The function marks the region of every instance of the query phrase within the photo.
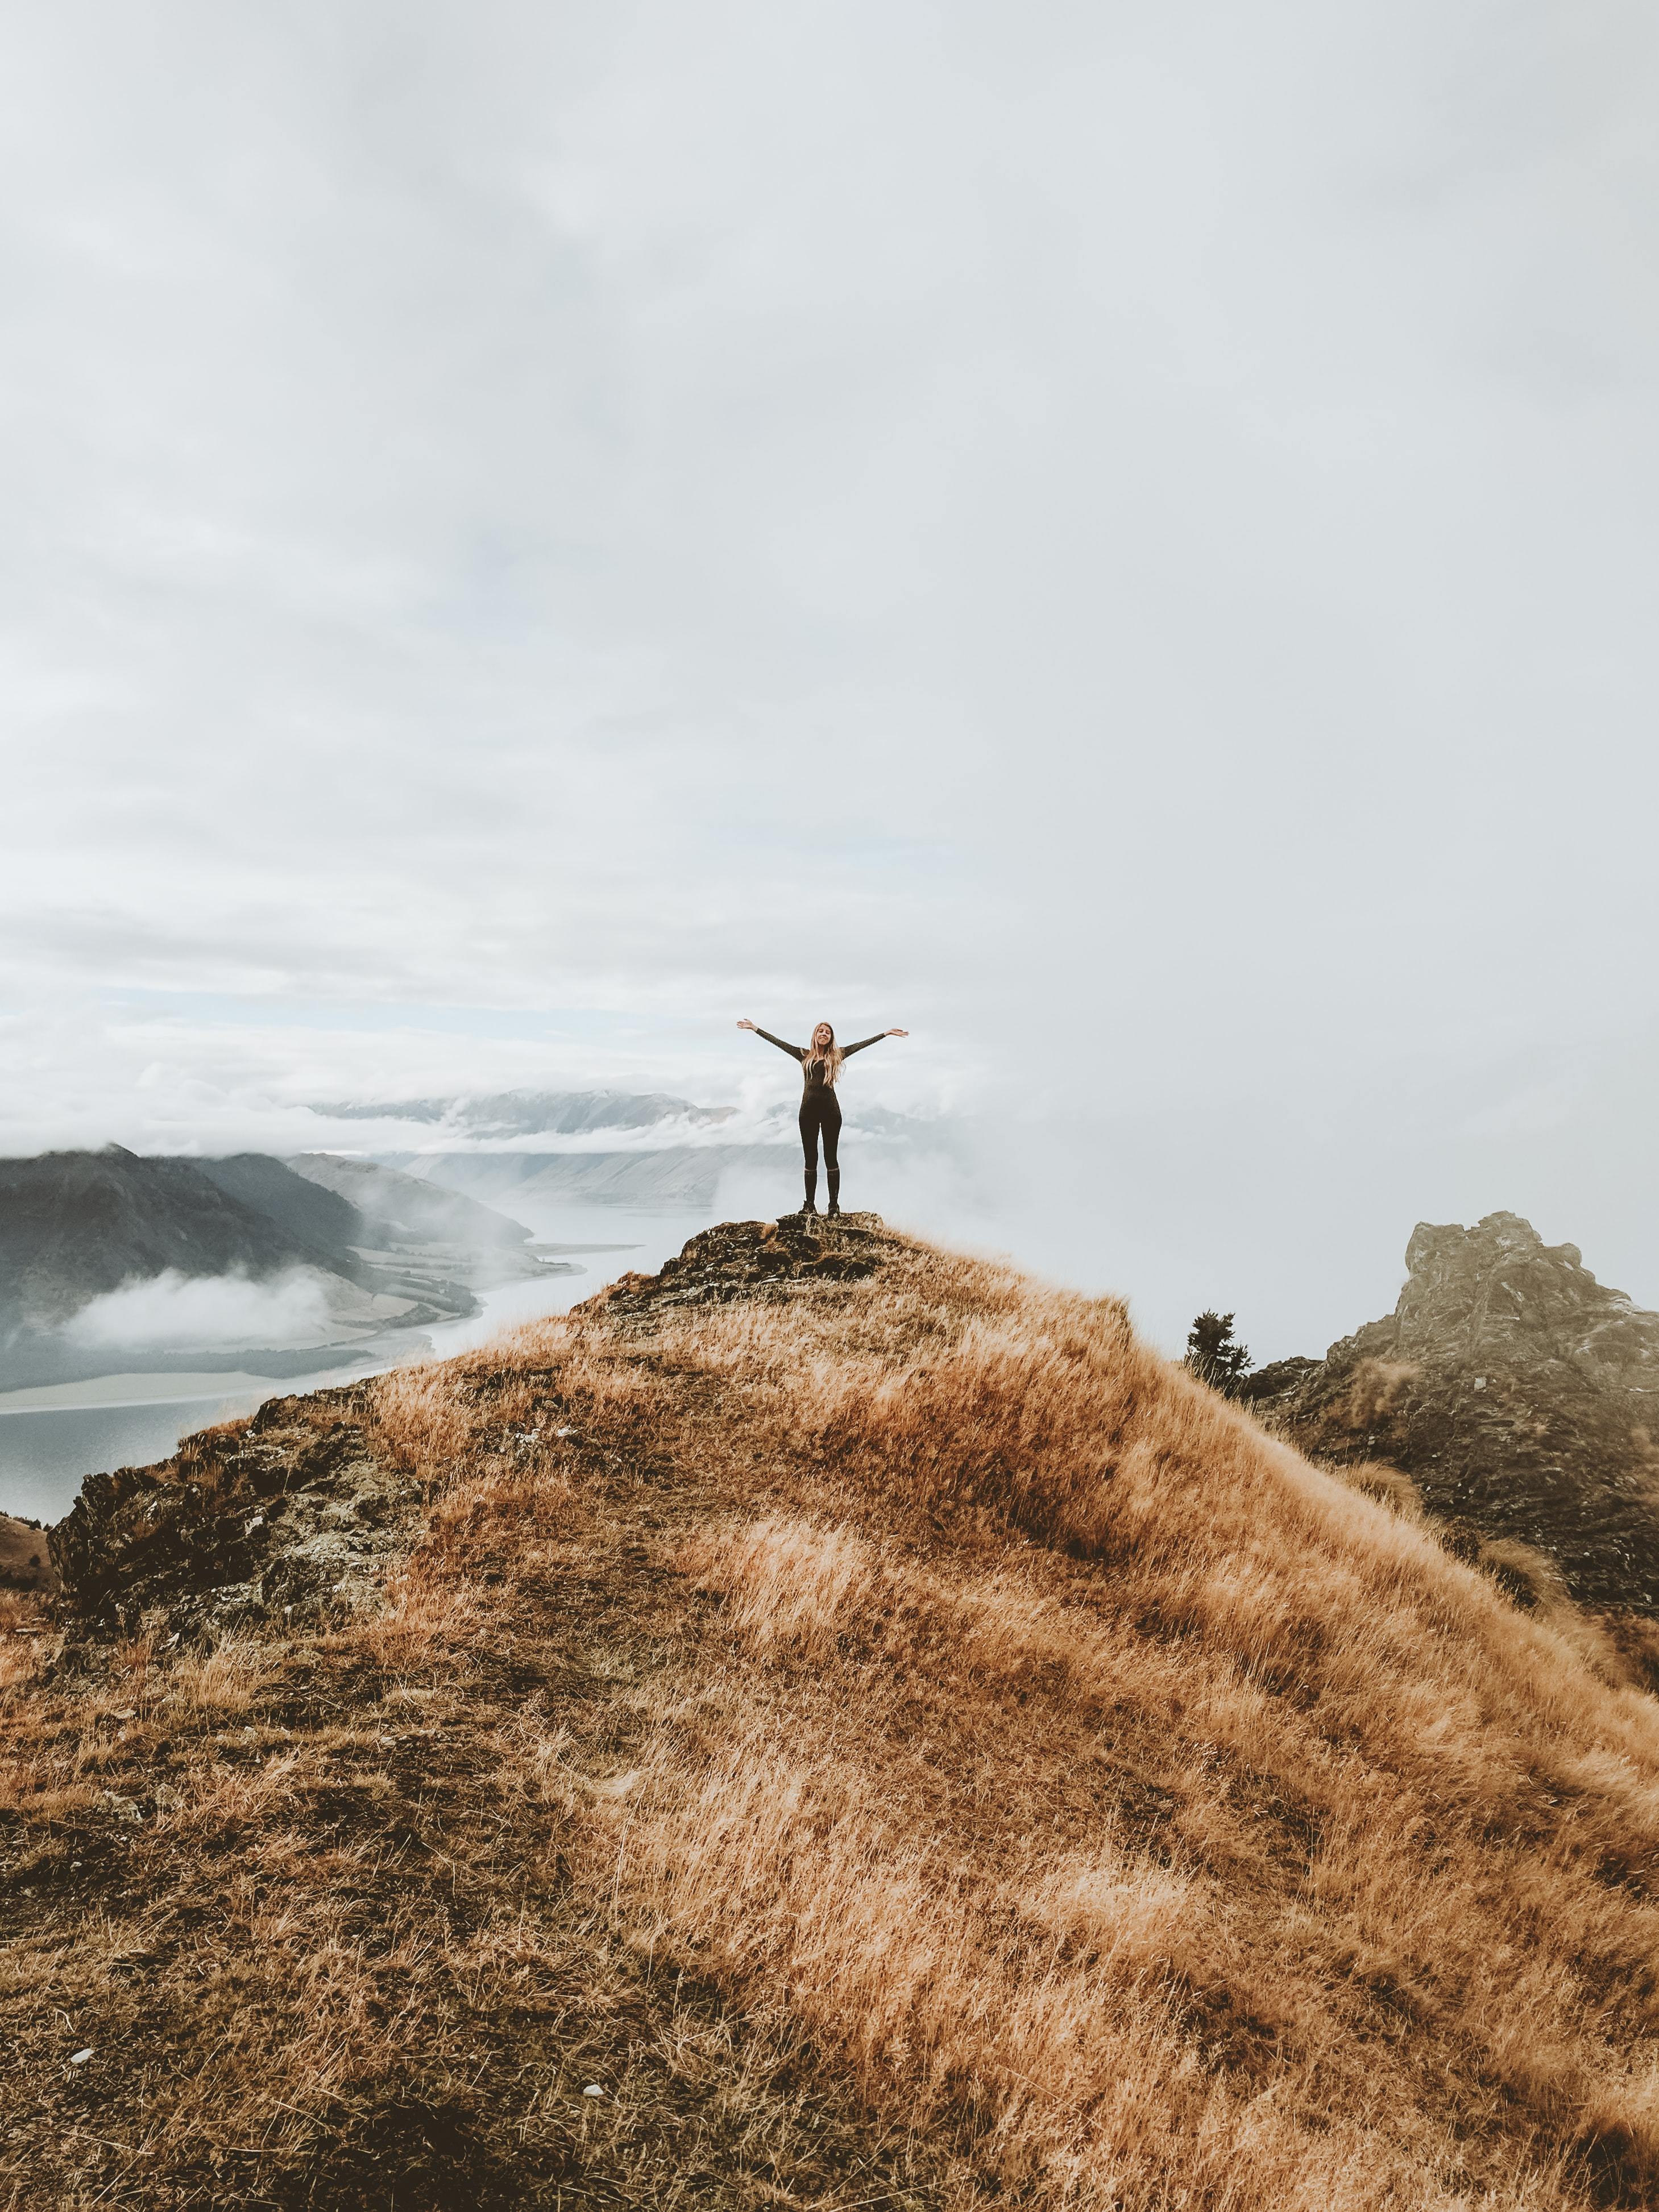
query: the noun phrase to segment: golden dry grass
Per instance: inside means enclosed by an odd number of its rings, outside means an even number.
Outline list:
[[[44,2051],[50,2011],[166,2021],[116,2156],[64,2130],[84,2083],[52,2092],[59,2190],[37,2130],[3,2169],[19,2202],[428,2203],[440,2168],[475,2202],[933,2204],[1317,2212],[1646,2204],[1659,2192],[1659,1704],[1630,1683],[1614,1644],[1553,1601],[1522,1613],[1486,1573],[1447,1556],[1411,1505],[1321,1472],[1134,1340],[1121,1306],[1040,1291],[1001,1269],[899,1243],[873,1282],[666,1314],[618,1301],[377,1386],[377,1448],[428,1487],[425,1532],[374,1613],[311,1637],[179,1655],[131,1644],[78,1686],[46,1679],[40,1637],[5,1691],[15,1860],[60,1902],[11,1957],[3,2014]],[[120,1871],[95,1894],[50,1873],[86,1835]],[[146,1820],[116,1827],[99,1795],[148,1790]],[[583,2106],[574,2076],[603,2049],[609,2095]],[[173,1939],[187,1893],[212,1901]]]

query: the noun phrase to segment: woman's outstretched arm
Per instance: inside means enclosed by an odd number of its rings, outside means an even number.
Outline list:
[[[895,1028],[842,1048],[843,1059],[890,1036],[903,1037],[908,1036],[908,1030]]]
[[[804,1048],[791,1044],[759,1028],[751,1021],[745,1018],[738,1021],[737,1024],[739,1028],[748,1030],[763,1038],[799,1061],[805,1059]]]

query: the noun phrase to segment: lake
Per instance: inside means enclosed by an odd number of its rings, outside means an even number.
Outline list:
[[[253,1375],[117,1374],[70,1385],[0,1394],[0,1511],[51,1523],[68,1512],[87,1474],[167,1459],[186,1434],[252,1412],[265,1398],[295,1395],[380,1371],[367,1347],[359,1364],[281,1381]],[[565,1311],[625,1271],[653,1272],[715,1217],[708,1213],[645,1214],[610,1207],[561,1207],[545,1220],[528,1224],[583,1273],[514,1281],[478,1292],[479,1316],[426,1331],[438,1357],[471,1350],[521,1322]]]

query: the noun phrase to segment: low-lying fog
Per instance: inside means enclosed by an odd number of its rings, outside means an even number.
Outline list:
[[[192,1279],[172,1269],[148,1280],[131,1282],[92,1299],[65,1324],[62,1334],[82,1349],[122,1351],[299,1346],[326,1340],[331,1322],[328,1282],[315,1270],[296,1268],[269,1279],[256,1280],[240,1275]]]

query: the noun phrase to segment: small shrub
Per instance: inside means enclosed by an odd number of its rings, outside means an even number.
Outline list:
[[[1200,1379],[1224,1395],[1234,1396],[1253,1363],[1248,1346],[1236,1340],[1234,1332],[1235,1316],[1207,1310],[1197,1316],[1188,1336],[1184,1365]]]

